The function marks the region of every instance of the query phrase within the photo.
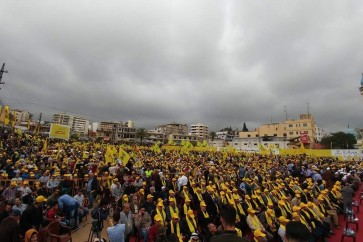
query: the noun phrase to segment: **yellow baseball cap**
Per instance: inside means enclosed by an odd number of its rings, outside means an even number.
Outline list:
[[[44,196],[40,195],[42,196],[37,196],[35,202],[37,203],[46,202],[47,200]]]
[[[266,237],[266,234],[262,233],[261,230],[257,229],[256,229],[253,234],[255,235],[253,236],[257,238],[258,237]]]
[[[193,218],[194,218],[194,214],[193,210],[188,210],[187,215],[188,215]]]
[[[154,221],[161,221],[162,219],[160,215],[158,214],[157,213],[154,217]]]

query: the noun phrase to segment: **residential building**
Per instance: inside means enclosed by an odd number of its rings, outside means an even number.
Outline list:
[[[169,134],[168,139],[168,140],[172,141],[177,144],[181,144],[182,140],[189,141],[194,145],[196,145],[197,141],[201,141],[201,139],[196,136],[187,134]]]
[[[58,113],[53,115],[53,123],[64,125],[67,125],[71,127],[71,131],[74,133],[82,134],[84,135],[88,134],[89,121],[88,121],[86,117],[82,116],[78,116],[72,115],[65,113]]]
[[[191,126],[191,130],[190,133],[192,136],[196,136],[201,139],[207,139],[209,136],[208,126],[200,123],[196,124],[192,124]]]
[[[219,139],[227,141],[232,141],[234,137],[235,136],[231,134],[227,131],[218,131],[220,132],[216,132],[216,137]]]
[[[83,134],[85,135],[88,134],[89,121],[84,117],[76,116],[73,117],[73,122],[71,128],[71,129],[74,133]]]
[[[118,122],[116,127],[115,134],[115,141],[131,141],[135,139],[136,137],[136,128],[132,127],[134,125],[130,125],[129,126],[130,122]]]
[[[170,134],[175,134],[188,135],[188,125],[186,124],[168,123],[170,124],[166,124],[158,126],[157,129],[160,129],[162,133],[163,133],[167,136],[165,137],[169,137]]]
[[[299,119],[296,120],[292,119],[288,120],[278,123],[274,123],[264,124],[260,126],[253,131],[239,132],[239,138],[268,137],[274,137],[283,138],[289,141],[302,142],[303,144],[312,145],[315,143],[316,132],[315,129],[315,122],[311,114],[301,114]]]
[[[326,134],[325,130],[319,127],[315,124],[315,135],[316,135],[315,137],[316,141],[320,143],[323,137],[324,137],[328,134]]]
[[[30,116],[30,113],[28,111],[22,110],[11,110],[11,113],[15,116],[16,120],[16,123],[25,122],[27,122]]]
[[[72,126],[73,122],[73,120],[74,116],[66,113],[58,113],[53,115],[53,123],[64,125],[67,125]]]
[[[244,151],[259,151],[261,146],[266,149],[288,149],[289,147],[289,141],[282,137],[271,137],[268,139],[266,139],[262,137],[252,137],[250,138],[235,138],[230,142],[228,144],[237,150]]]

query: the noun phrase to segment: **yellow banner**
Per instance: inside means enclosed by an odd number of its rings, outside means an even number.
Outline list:
[[[51,124],[49,136],[49,138],[55,138],[69,140],[70,134],[70,127],[68,126],[56,124]]]

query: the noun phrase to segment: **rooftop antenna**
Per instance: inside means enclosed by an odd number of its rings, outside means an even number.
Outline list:
[[[5,84],[5,82],[2,82],[2,79],[3,73],[8,73],[7,69],[6,71],[5,68],[5,64],[4,62],[0,71],[0,84]]]
[[[306,105],[307,105],[307,113],[309,116],[310,112],[310,105],[308,101]]]
[[[284,105],[284,109],[286,121],[288,120],[287,106],[288,105]]]

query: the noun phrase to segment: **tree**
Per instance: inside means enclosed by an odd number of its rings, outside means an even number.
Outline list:
[[[143,139],[147,137],[148,135],[147,130],[144,128],[140,128],[136,130],[136,138],[140,139],[140,143],[142,146]]]
[[[242,132],[248,132],[249,131],[247,127],[246,128],[246,124],[244,121],[243,126]]]
[[[339,132],[335,132],[337,133],[332,133],[332,134],[326,137],[322,138],[321,142],[326,148],[341,149],[353,149],[355,144],[357,143],[357,141],[354,135],[349,133]]]
[[[211,133],[210,131],[210,136],[212,141],[214,141],[214,139],[216,136],[216,132],[212,131]]]

